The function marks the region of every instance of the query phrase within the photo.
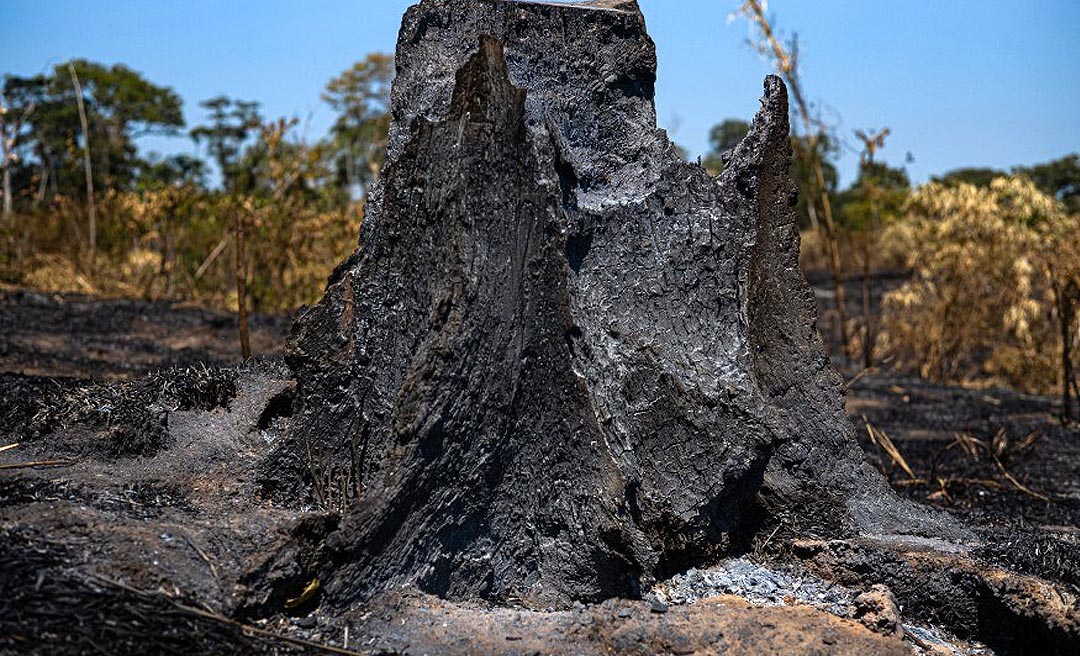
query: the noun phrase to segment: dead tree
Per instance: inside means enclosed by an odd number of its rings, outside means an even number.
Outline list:
[[[3,90],[0,90],[0,169],[2,169],[3,217],[5,224],[10,224],[13,207],[13,193],[11,179],[11,169],[18,163],[18,156],[16,152],[16,146],[23,125],[35,110],[36,104],[32,102],[17,116],[13,110]]]
[[[764,511],[794,527],[813,525],[817,535],[860,533],[962,534],[946,518],[899,501],[863,458],[844,413],[842,387],[815,330],[814,297],[799,269],[786,90],[780,78],[769,77],[754,125],[718,180],[683,160],[655,120],[656,54],[636,2],[608,0],[574,5],[483,0],[425,0],[407,12],[399,41],[388,159],[365,220],[359,250],[333,274],[324,298],[297,318],[287,357],[297,379],[292,432],[263,467],[266,487],[284,498],[306,498],[315,479],[353,491],[354,505],[326,543],[324,589],[334,600],[356,600],[401,583],[451,598],[517,599],[534,606],[634,595],[656,578],[736,548]]]
[[[82,88],[74,64],[69,61],[68,68],[74,89],[76,102],[83,138],[83,158],[87,200],[88,224],[88,259],[90,270],[93,271],[95,267],[96,251],[96,213],[95,192],[92,169],[90,135]]]

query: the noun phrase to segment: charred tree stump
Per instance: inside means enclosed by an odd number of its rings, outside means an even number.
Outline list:
[[[517,599],[534,607],[637,594],[657,577],[730,550],[752,527],[750,512],[768,512],[793,527],[813,524],[817,537],[865,534],[962,535],[947,518],[899,501],[864,459],[843,409],[843,389],[816,333],[814,298],[799,270],[786,89],[771,76],[751,131],[715,180],[698,165],[685,163],[655,120],[656,53],[635,2],[610,0],[571,5],[495,0],[424,0],[406,13],[398,47],[389,156],[362,230],[360,250],[335,272],[321,302],[303,312],[294,326],[288,358],[297,380],[292,433],[263,468],[268,487],[295,498],[319,486],[352,504],[327,542],[325,589],[337,599],[356,600],[405,583],[450,598]]]

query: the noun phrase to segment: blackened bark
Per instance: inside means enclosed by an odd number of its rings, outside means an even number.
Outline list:
[[[407,12],[399,41],[389,156],[364,224],[360,250],[334,273],[324,299],[297,318],[288,355],[298,381],[293,433],[265,466],[267,485],[283,495],[303,495],[313,479],[359,483],[354,506],[328,544],[333,571],[323,575],[330,597],[350,601],[402,583],[453,598],[517,599],[538,606],[635,594],[655,577],[725,551],[746,528],[746,512],[757,502],[785,517],[819,516],[826,532],[910,532],[955,536],[947,520],[899,502],[863,459],[844,414],[842,387],[816,335],[813,294],[800,273],[786,91],[778,77],[767,78],[761,111],[717,183],[700,166],[684,163],[654,118],[655,51],[636,3],[611,0],[572,5],[483,0],[425,0]]]

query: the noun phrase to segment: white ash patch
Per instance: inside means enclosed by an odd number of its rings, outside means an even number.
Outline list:
[[[781,606],[799,603],[809,605],[841,617],[849,618],[854,616],[856,591],[810,576],[799,576],[770,569],[743,559],[734,559],[710,569],[692,569],[657,585],[650,591],[650,595],[669,605],[693,604],[703,599],[724,595],[735,595],[743,598],[752,604],[767,606]]]

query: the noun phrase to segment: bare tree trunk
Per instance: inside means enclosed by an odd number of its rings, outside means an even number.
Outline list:
[[[176,249],[175,238],[171,227],[167,233],[167,244],[166,248],[167,256],[166,255],[168,269],[167,270],[166,293],[167,297],[171,299],[175,296],[176,276]]]
[[[810,161],[814,172],[823,219],[823,232],[829,257],[830,268],[836,296],[836,304],[843,348],[846,357],[850,355],[850,337],[847,325],[846,294],[843,279],[843,271],[836,226],[826,183],[820,154],[818,150],[818,139],[814,132],[813,120],[811,116],[809,107],[804,98],[800,82],[795,75],[786,76],[796,103],[797,113],[801,116],[808,141]]]
[[[12,189],[10,175],[10,165],[6,134],[2,139],[4,146],[2,154],[3,160],[3,215],[5,226],[10,222],[12,211]],[[0,125],[0,131],[4,126]]]
[[[238,314],[239,334],[242,356],[245,361],[251,357],[250,337],[249,332],[247,301],[248,292],[247,281],[247,264],[245,236],[245,220],[239,215],[236,220],[235,236],[236,250],[236,283],[238,302]]]
[[[82,90],[74,65],[69,62],[68,68],[74,86],[84,143],[83,146],[84,166],[88,207],[88,238],[89,262],[93,271],[96,254],[96,209],[91,157],[90,138]]]
[[[863,255],[863,274],[862,295],[864,332],[863,337],[863,368],[870,369],[873,365],[873,353],[875,334],[872,307],[871,280],[871,257],[869,244],[864,244]]]
[[[868,370],[873,366],[873,354],[875,335],[875,330],[871,290],[872,257],[874,244],[873,240],[880,225],[880,213],[876,197],[878,189],[876,181],[871,177],[863,179],[863,188],[870,202],[871,212],[871,224],[868,230],[864,230],[861,241],[863,276],[862,286],[863,320],[863,367]],[[856,135],[863,140],[865,147],[862,164],[864,173],[868,168],[872,177],[875,153],[878,148],[883,146],[885,137],[890,133],[887,128],[870,137],[857,130]]]
[[[6,100],[0,107],[0,157],[2,157],[3,195],[3,216],[5,225],[9,222],[12,211],[11,184],[10,175],[11,157],[10,148],[14,140],[14,134],[9,138],[8,134],[9,124],[7,118],[8,110]]]
[[[850,342],[851,340],[847,324],[846,297],[846,291],[844,285],[842,263],[840,257],[838,241],[832,223],[831,210],[825,213],[827,219],[824,225],[823,235],[825,239],[827,251],[829,257],[830,271],[834,287],[837,315],[840,331],[844,356],[849,357],[851,352]],[[828,205],[827,192],[823,191],[822,196],[826,205]]]
[[[50,181],[50,168],[47,163],[42,166],[41,178],[33,205],[36,209],[43,201],[47,193],[48,185]]]
[[[0,152],[3,182],[3,217],[5,224],[9,223],[13,209],[13,202],[10,170],[16,159],[14,152],[15,143],[22,125],[35,110],[36,105],[32,103],[27,107],[19,118],[9,117],[11,108],[6,96],[0,93]]]
[[[161,264],[159,268],[159,276],[165,278],[165,289],[164,293],[165,297],[171,299],[173,296],[175,284],[175,248],[171,217],[168,212],[161,225],[162,240],[161,249]]]
[[[1073,323],[1075,318],[1071,293],[1067,285],[1062,285],[1058,293],[1059,303],[1059,316],[1062,344],[1062,357],[1061,361],[1062,373],[1062,418],[1065,423],[1070,423],[1077,418],[1073,411],[1072,391],[1075,385],[1072,358]]]

